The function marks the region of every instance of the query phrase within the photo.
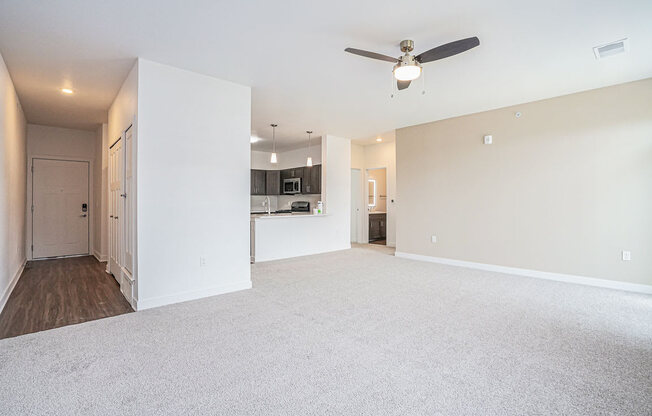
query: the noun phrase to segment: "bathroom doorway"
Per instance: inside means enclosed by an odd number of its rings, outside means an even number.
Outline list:
[[[381,168],[366,169],[366,174],[367,182],[366,186],[368,221],[368,240],[370,244],[387,245],[387,169],[383,167]]]

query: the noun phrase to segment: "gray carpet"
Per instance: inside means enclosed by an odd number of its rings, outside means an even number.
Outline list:
[[[652,297],[642,295],[412,261],[389,256],[385,247],[358,247],[347,251],[254,265],[254,289],[76,325],[0,341],[0,414],[23,415],[196,415],[652,415]]]

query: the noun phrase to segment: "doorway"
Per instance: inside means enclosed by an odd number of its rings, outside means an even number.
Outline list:
[[[368,227],[368,240],[370,244],[386,245],[387,225],[387,168],[381,168],[366,169],[367,185],[366,183],[367,191]]]
[[[352,191],[351,200],[351,243],[359,243],[363,240],[362,233],[362,215],[363,209],[362,205],[363,199],[361,186],[362,180],[362,171],[359,169],[351,169],[351,193]]]
[[[89,255],[89,221],[90,217],[89,206],[89,186],[90,164],[86,161],[32,158],[32,258],[37,259],[70,256]]]

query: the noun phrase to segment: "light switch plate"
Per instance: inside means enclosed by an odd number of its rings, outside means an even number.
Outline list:
[[[436,243],[437,241],[437,237],[434,235],[431,236],[431,241],[432,243]]]
[[[492,144],[492,135],[485,135],[484,138],[484,144]]]
[[[622,253],[622,260],[625,261],[631,261],[631,252],[626,250],[623,250]]]

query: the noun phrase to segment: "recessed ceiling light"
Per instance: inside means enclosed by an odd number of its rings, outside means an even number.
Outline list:
[[[377,137],[376,140],[378,142],[382,142],[382,138],[381,137]]]
[[[251,144],[256,143],[262,140],[262,139],[256,136],[251,136],[250,141]]]
[[[67,88],[61,88],[61,92],[65,94],[72,94],[75,92],[71,89]]]

